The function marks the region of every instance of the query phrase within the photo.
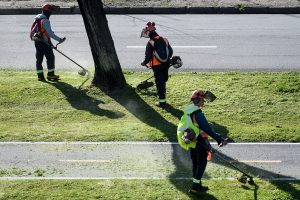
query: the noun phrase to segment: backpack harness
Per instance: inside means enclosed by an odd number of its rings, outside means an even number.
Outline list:
[[[148,41],[154,50],[153,51],[153,55],[150,61],[147,65],[147,66],[152,67],[159,65],[162,63],[166,63],[168,61],[169,57],[169,47],[168,49],[169,44],[167,39],[159,36],[156,36],[152,39],[151,39]],[[155,45],[156,44],[158,45]]]
[[[44,24],[45,19],[35,19],[35,20],[32,25],[30,35],[30,39],[34,41],[43,41],[43,40],[42,36],[45,35],[47,36],[47,32],[46,31],[42,26],[43,22]]]

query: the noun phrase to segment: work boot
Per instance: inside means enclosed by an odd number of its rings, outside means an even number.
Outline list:
[[[57,75],[53,75],[55,74],[51,75],[47,75],[47,79],[53,81],[55,81],[59,80],[60,77]]]
[[[167,104],[166,102],[157,102],[154,104],[158,107],[162,108],[166,108]]]
[[[46,79],[43,77],[38,77],[38,81],[46,82]]]
[[[200,184],[198,183],[193,183],[192,187],[188,192],[191,194],[200,195],[204,195],[202,194],[209,190],[210,189],[206,186],[202,186],[201,182]]]

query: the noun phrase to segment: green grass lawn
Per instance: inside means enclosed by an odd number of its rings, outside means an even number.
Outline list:
[[[183,200],[185,199],[222,200],[251,200],[255,199],[264,200],[294,200],[299,199],[300,193],[300,181],[274,181],[270,182],[262,181],[256,181],[257,187],[249,185],[244,185],[236,181],[223,180],[217,181],[203,181],[203,184],[209,186],[210,190],[201,198],[196,198],[188,194],[187,192],[192,181],[184,180],[122,180],[114,179],[112,180],[60,180],[62,181],[54,180],[20,181],[0,181],[0,199],[2,200],[47,199],[63,200],[70,199],[80,199],[84,200],[91,199],[150,199],[172,200],[177,199]]]
[[[223,135],[227,135],[235,141],[280,141],[299,142],[300,96],[300,72],[266,73],[172,73],[167,85],[168,99],[170,105],[164,110],[153,106],[156,100],[155,87],[145,91],[138,91],[134,89],[138,83],[152,75],[151,73],[133,72],[125,72],[128,86],[118,93],[107,94],[94,87],[89,87],[87,83],[81,91],[77,88],[85,80],[74,72],[61,72],[62,80],[56,83],[52,82],[44,83],[38,82],[34,71],[24,71],[0,70],[0,141],[176,141],[176,128],[183,107],[189,104],[190,93],[195,89],[208,89],[218,96],[217,100],[212,103],[207,103],[203,110],[214,129]],[[188,195],[187,191],[191,184],[191,180],[177,180],[172,178],[163,180],[38,180],[22,181],[0,181],[0,200],[17,199],[171,199],[198,199]],[[229,199],[238,200],[263,199],[293,200],[300,197],[300,181],[256,181],[258,188],[248,185],[244,185],[236,181],[222,180],[203,180],[204,184],[210,186],[210,191],[200,199]],[[29,174],[21,169],[13,169],[12,171],[2,170],[3,176]],[[37,170],[33,172],[38,178],[43,171]]]
[[[124,72],[129,86],[120,92],[108,95],[96,88],[85,85],[82,90],[77,89],[84,79],[73,72],[61,72],[62,80],[58,82],[38,82],[34,71],[24,71],[0,70],[0,141],[176,141],[176,128],[183,107],[189,104],[190,93],[195,89],[208,89],[217,95],[217,100],[211,103],[207,103],[203,110],[208,120],[216,131],[223,135],[227,135],[236,142],[241,141],[270,142],[275,141],[300,142],[300,72],[266,73],[231,73],[172,73],[167,85],[167,94],[169,105],[165,110],[153,106],[156,100],[155,87],[139,92],[134,89],[138,83],[152,75],[152,73],[134,72]]]

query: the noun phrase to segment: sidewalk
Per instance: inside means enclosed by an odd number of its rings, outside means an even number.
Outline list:
[[[132,1],[116,0],[114,1],[102,0],[105,5],[105,10],[107,14],[300,14],[300,0],[275,0],[271,1],[267,0],[204,0],[201,1],[197,0],[188,0],[184,1],[174,0],[164,0],[160,1],[156,0],[151,1],[131,0]],[[30,1],[19,1],[14,0],[10,1],[0,1],[0,15],[11,15],[32,14],[36,14],[40,13],[40,8],[46,1],[28,0]],[[53,3],[61,6],[59,14],[80,14],[80,11],[78,7],[77,1],[57,1]]]
[[[112,179],[116,178],[131,179],[165,179],[169,178],[180,179],[190,179],[192,175],[191,172],[191,164],[189,152],[182,149],[177,143],[159,142],[32,142],[0,142],[0,168],[3,172],[0,175],[0,180],[37,179]],[[224,147],[218,150],[222,153],[222,157],[256,177],[269,180],[300,180],[299,161],[298,153],[300,149],[300,143],[231,143]],[[233,179],[241,174],[213,155],[213,160],[209,162],[204,177],[206,179]],[[213,142],[212,146],[217,149],[217,144]]]

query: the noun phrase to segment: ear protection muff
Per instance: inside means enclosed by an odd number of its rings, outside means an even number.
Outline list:
[[[200,102],[200,98],[193,98],[192,101],[194,104],[198,104]]]

